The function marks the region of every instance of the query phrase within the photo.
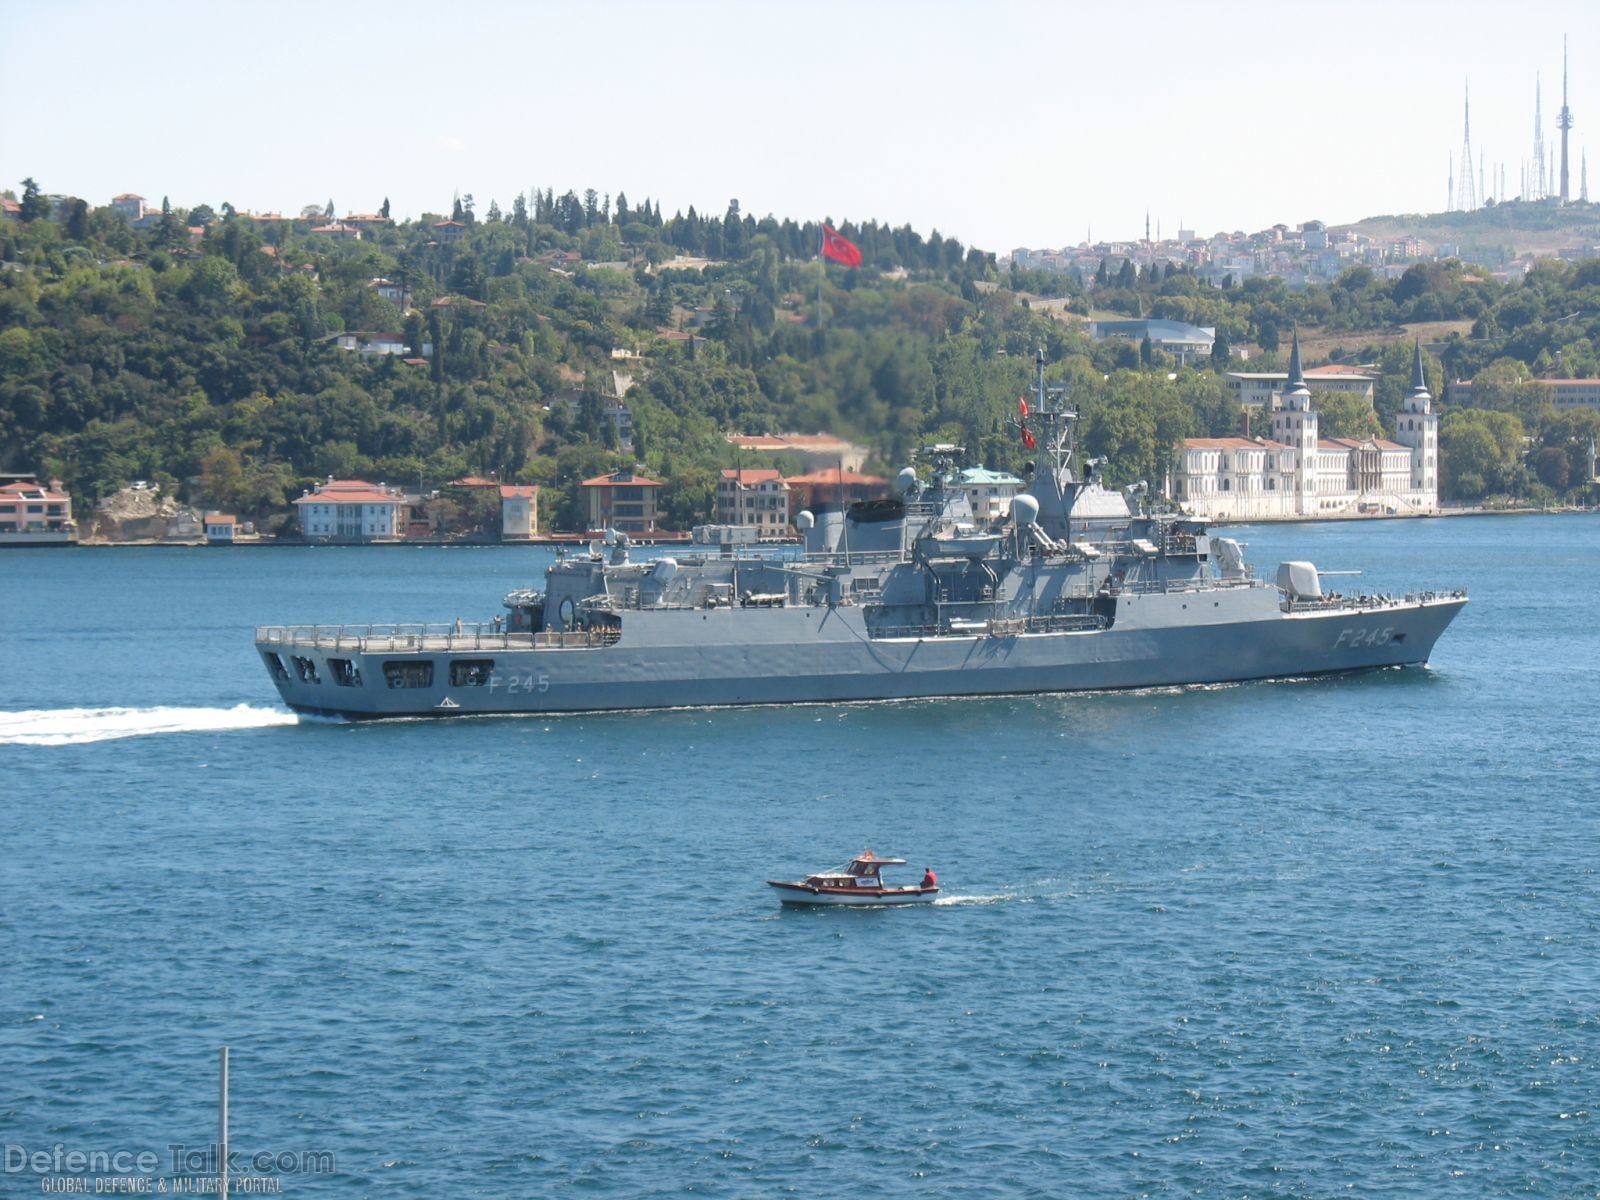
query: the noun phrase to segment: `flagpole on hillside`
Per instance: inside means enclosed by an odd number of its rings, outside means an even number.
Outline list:
[[[820,333],[823,321],[822,297],[826,273],[826,234],[819,228],[819,253],[818,257],[819,269],[817,288],[817,312],[820,350]]]

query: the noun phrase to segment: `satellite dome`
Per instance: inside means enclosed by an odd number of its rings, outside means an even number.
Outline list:
[[[1031,495],[1021,494],[1013,499],[1011,509],[1013,517],[1018,527],[1030,527],[1037,521],[1039,506],[1037,499]]]
[[[915,469],[908,466],[904,468],[896,475],[896,490],[903,495],[914,490],[919,482]]]
[[[797,529],[803,532],[811,529],[815,523],[815,516],[808,510],[802,510],[795,516],[795,525]]]

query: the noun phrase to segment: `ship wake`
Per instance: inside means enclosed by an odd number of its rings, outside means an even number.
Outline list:
[[[162,706],[44,709],[0,712],[0,745],[64,746],[159,734],[225,732],[299,724],[300,718],[286,709],[240,704],[231,708]]]

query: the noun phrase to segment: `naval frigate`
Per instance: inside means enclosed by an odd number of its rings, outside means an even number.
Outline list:
[[[1444,629],[1468,601],[1464,591],[1340,595],[1309,562],[1282,562],[1271,580],[1258,577],[1235,540],[1210,534],[1204,520],[1149,510],[1148,497],[1101,486],[1097,460],[1079,464],[1074,437],[1077,417],[1060,389],[1046,387],[1040,352],[1032,405],[1021,403],[1020,433],[1039,453],[1028,484],[1003,519],[979,520],[952,472],[958,447],[933,447],[929,479],[908,467],[896,481],[898,499],[852,504],[820,504],[796,515],[804,547],[729,546],[638,560],[627,536],[611,532],[549,565],[542,587],[516,591],[504,598],[505,615],[473,624],[267,626],[256,629],[256,647],[285,704],[300,712],[362,718],[580,712],[680,707],[961,697],[1142,688],[1313,676],[1425,664]]]

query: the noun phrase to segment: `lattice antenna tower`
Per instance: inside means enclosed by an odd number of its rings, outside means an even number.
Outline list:
[[[1529,199],[1537,200],[1542,199],[1548,194],[1548,184],[1542,124],[1542,107],[1541,86],[1539,78],[1536,73],[1536,99],[1534,129],[1534,151],[1530,185],[1526,190]]]
[[[1570,198],[1569,183],[1569,133],[1573,125],[1573,120],[1568,100],[1567,40],[1564,34],[1563,43],[1563,86],[1562,105],[1557,122],[1561,138],[1560,179],[1560,203],[1564,205],[1568,203]]]
[[[1458,190],[1458,208],[1463,211],[1475,211],[1478,206],[1478,198],[1472,154],[1470,127],[1470,85],[1467,84],[1464,94],[1464,115],[1463,160],[1460,186]]]

